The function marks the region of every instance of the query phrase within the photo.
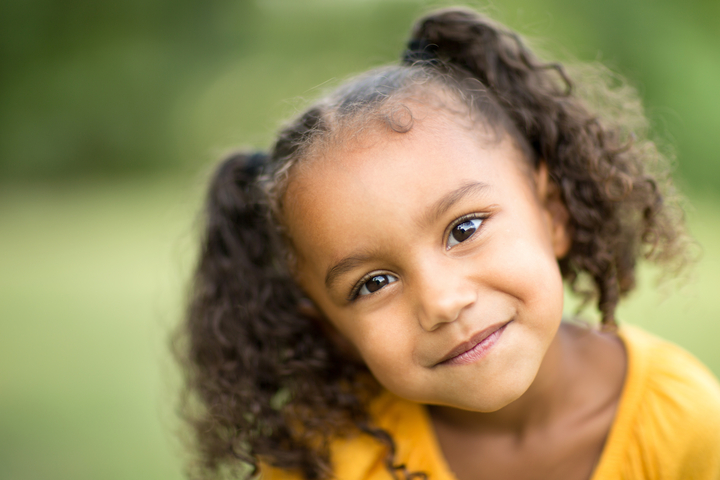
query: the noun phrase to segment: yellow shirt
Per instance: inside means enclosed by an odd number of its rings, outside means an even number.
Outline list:
[[[619,332],[628,353],[628,368],[620,403],[603,452],[591,480],[668,480],[673,479],[720,480],[720,385],[709,370],[684,350],[636,328],[623,326]],[[427,411],[422,405],[407,401],[385,392],[371,404],[371,414],[378,426],[390,432],[396,443],[396,464],[405,464],[410,471],[424,471],[430,480],[456,480],[444,459],[435,437]],[[332,452],[335,478],[339,480],[387,480],[392,478],[384,466],[385,448],[366,434],[351,438],[334,441]],[[301,477],[263,465],[261,479],[266,480],[280,479],[289,480]]]

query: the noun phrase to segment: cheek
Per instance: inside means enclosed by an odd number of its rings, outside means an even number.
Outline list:
[[[371,369],[378,368],[390,368],[396,366],[401,355],[412,349],[411,335],[405,323],[400,321],[398,315],[388,312],[388,314],[363,320],[357,323],[351,334],[352,340]]]
[[[533,321],[532,326],[541,329],[548,327],[556,328],[562,318],[564,290],[560,270],[551,245],[542,229],[531,229],[525,232],[521,231],[505,237],[503,242],[498,242],[491,255],[491,277],[496,289],[507,293],[514,297],[522,309],[530,314]]]
[[[525,292],[523,307],[531,316],[526,325],[546,344],[550,342],[556,333],[562,319],[563,310],[564,294],[562,279],[556,261],[552,258],[543,265],[539,262],[534,269],[530,268],[525,270],[526,276],[518,286]]]
[[[364,362],[379,382],[391,391],[404,395],[408,398],[414,396],[408,390],[408,385],[414,385],[417,379],[414,377],[420,372],[416,367],[414,348],[419,343],[415,337],[417,331],[412,326],[412,320],[408,319],[407,313],[397,308],[387,310],[380,314],[355,322],[353,330],[348,332],[348,336],[359,351]]]

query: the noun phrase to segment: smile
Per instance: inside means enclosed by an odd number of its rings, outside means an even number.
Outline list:
[[[445,365],[462,365],[471,363],[483,358],[499,339],[505,329],[512,321],[493,325],[475,334],[467,341],[455,347],[438,361],[434,366]]]

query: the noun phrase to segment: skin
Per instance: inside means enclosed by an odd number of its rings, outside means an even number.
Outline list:
[[[428,405],[437,439],[445,458],[459,480],[494,478],[589,478],[601,452],[617,406],[625,370],[624,350],[618,338],[573,325],[562,325],[563,285],[557,262],[570,248],[567,211],[543,164],[535,170],[507,134],[501,139],[475,133],[451,116],[416,104],[411,107],[416,122],[408,133],[396,133],[379,127],[351,145],[344,145],[312,159],[294,173],[284,198],[286,222],[297,258],[296,276],[336,341],[352,357],[362,359],[379,382],[398,396]],[[494,333],[482,349],[447,360],[449,353],[478,335],[483,336]],[[453,234],[459,223],[476,231],[459,242]]]

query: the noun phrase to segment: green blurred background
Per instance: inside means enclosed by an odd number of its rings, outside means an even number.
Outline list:
[[[294,114],[328,82],[398,58],[412,20],[430,7],[450,3],[391,0],[131,0],[116,3],[82,0],[4,0],[0,5],[0,480],[181,479],[183,452],[174,413],[177,375],[168,353],[168,333],[180,314],[183,292],[194,253],[196,215],[209,166],[227,148],[240,145],[266,147],[280,121]],[[599,60],[627,77],[643,96],[656,137],[665,151],[676,151],[678,181],[689,198],[688,221],[705,254],[683,286],[671,282],[660,289],[653,287],[651,271],[643,270],[640,290],[622,307],[619,319],[639,324],[686,347],[720,374],[720,306],[713,300],[720,282],[720,162],[717,156],[720,127],[720,3],[715,0],[608,0],[603,2],[498,0],[491,4],[474,4],[533,40],[536,45],[562,59]]]

